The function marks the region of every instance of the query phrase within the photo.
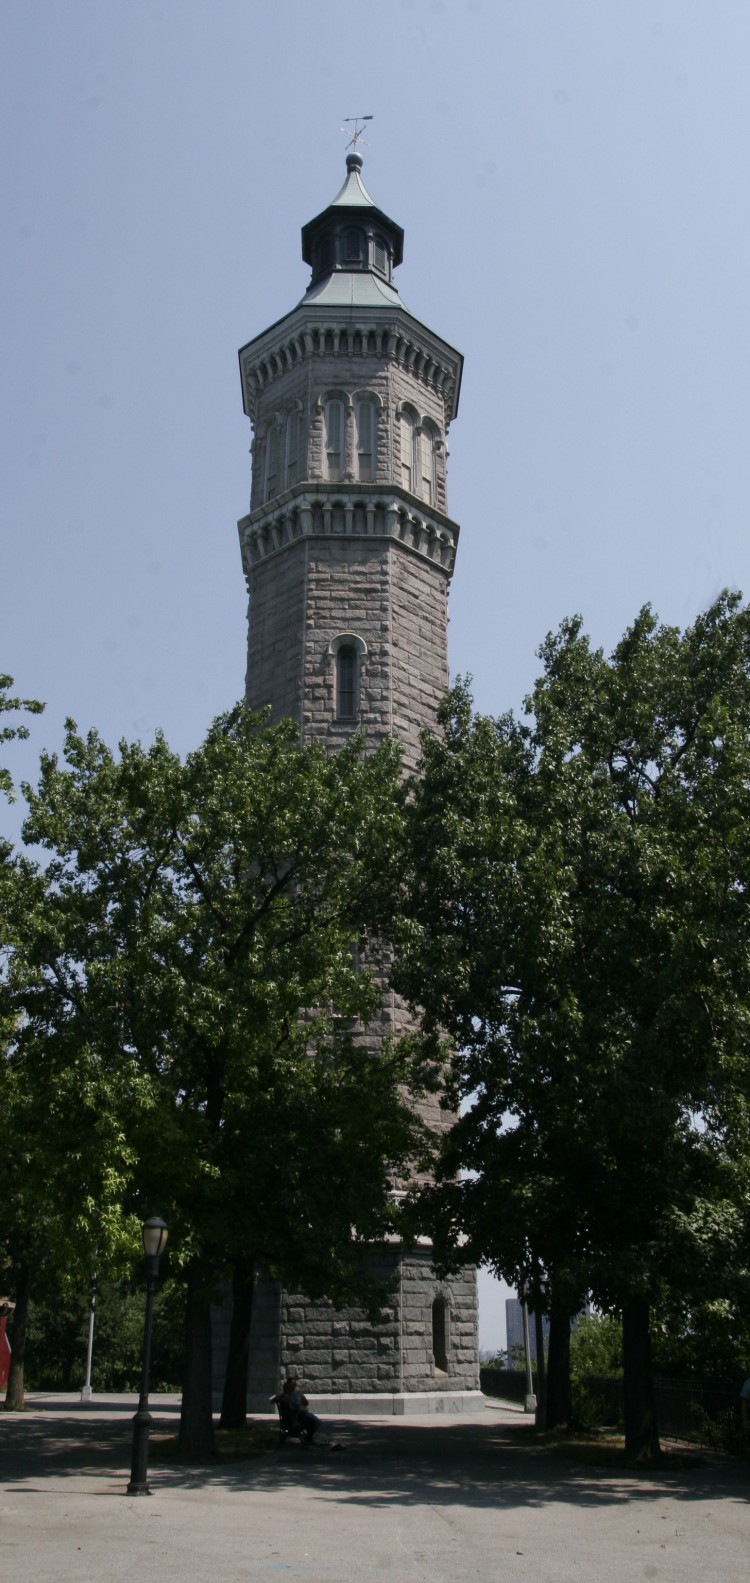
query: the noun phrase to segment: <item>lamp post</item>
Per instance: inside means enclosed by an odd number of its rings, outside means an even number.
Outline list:
[[[153,1304],[160,1259],[167,1242],[168,1228],[160,1217],[152,1217],[143,1224],[142,1231],[147,1287],[147,1295],[140,1393],[138,1408],[133,1420],[133,1437],[130,1481],[127,1490],[128,1495],[150,1495],[147,1479],[148,1454],[150,1426],[152,1421],[148,1406]]]
[[[526,1391],[524,1405],[524,1411],[528,1413],[536,1412],[537,1400],[533,1390],[533,1385],[528,1306],[525,1290],[522,1288],[519,1294],[522,1304],[524,1346],[526,1379]]]
[[[96,1300],[95,1279],[92,1283],[90,1292],[87,1349],[85,1383],[81,1390],[81,1401],[90,1401],[92,1396],[91,1383],[93,1344]]]

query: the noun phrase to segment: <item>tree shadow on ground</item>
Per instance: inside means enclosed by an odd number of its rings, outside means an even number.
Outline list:
[[[747,1470],[728,1461],[667,1473],[581,1466],[552,1455],[501,1423],[471,1422],[410,1425],[401,1421],[354,1423],[348,1420],[326,1426],[341,1441],[342,1450],[305,1449],[295,1442],[253,1459],[198,1468],[152,1463],[148,1477],[154,1491],[180,1489],[245,1495],[304,1486],[315,1500],[356,1504],[371,1510],[427,1504],[501,1510],[564,1503],[586,1508],[619,1508],[634,1500],[748,1500]],[[0,1478],[5,1488],[41,1487],[46,1479],[106,1479],[111,1495],[113,1479],[121,1478],[124,1494],[130,1455],[130,1426],[127,1420],[91,1422],[80,1416],[21,1418],[0,1422]],[[154,1433],[172,1432],[173,1422],[164,1417]]]

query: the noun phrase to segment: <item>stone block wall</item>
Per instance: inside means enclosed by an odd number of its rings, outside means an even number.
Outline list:
[[[273,721],[289,716],[301,723],[304,666],[306,545],[291,545],[287,553],[270,558],[255,569],[250,590],[248,621],[248,656],[246,686],[247,702],[255,709],[271,704]]]
[[[426,1248],[407,1254],[403,1259],[401,1287],[401,1323],[404,1391],[449,1391],[478,1389],[478,1309],[476,1271],[472,1266],[447,1279],[438,1279],[431,1265],[431,1251]],[[433,1357],[432,1306],[436,1298],[444,1300],[446,1310],[447,1370],[440,1370]]]
[[[341,746],[356,728],[364,729],[372,747],[392,733],[404,744],[406,768],[414,769],[419,755],[419,728],[432,723],[448,682],[447,647],[447,577],[443,569],[391,540],[334,537],[299,540],[254,567],[250,580],[247,698],[255,708],[271,703],[273,719],[290,713],[302,728],[303,740],[321,740],[334,749]],[[360,708],[356,720],[344,723],[336,718],[334,657],[328,652],[332,640],[346,631],[360,636],[368,648],[360,672]]]
[[[252,1410],[260,1411],[290,1372],[298,1376],[308,1395],[374,1395],[407,1392],[453,1392],[479,1389],[476,1272],[470,1267],[447,1280],[439,1280],[432,1269],[430,1248],[421,1248],[405,1253],[395,1247],[372,1250],[372,1272],[393,1284],[379,1324],[373,1325],[364,1311],[354,1306],[338,1310],[326,1301],[312,1302],[299,1294],[282,1292],[279,1284],[261,1277],[255,1291],[248,1383],[248,1402]],[[214,1311],[214,1397],[220,1397],[226,1363],[230,1310],[222,1306]],[[444,1300],[446,1315],[446,1370],[437,1366],[433,1353],[432,1305],[436,1298]]]
[[[403,744],[405,768],[415,770],[419,755],[419,732],[422,727],[434,725],[439,704],[448,687],[447,630],[448,579],[440,570],[420,557],[393,545],[391,587],[392,638],[391,673],[392,703],[391,730]]]

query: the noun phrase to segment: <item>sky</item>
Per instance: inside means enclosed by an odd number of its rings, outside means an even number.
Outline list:
[[[247,608],[235,523],[248,510],[250,429],[242,409],[236,350],[295,305],[308,285],[298,232],[336,193],[344,177],[344,116],[371,114],[363,176],[374,200],[405,228],[405,257],[395,281],[410,310],[466,356],[460,410],[450,434],[449,512],[463,525],[450,603],[451,673],[472,676],[476,706],[492,714],[520,708],[540,668],[536,652],[546,633],[579,611],[594,643],[609,652],[646,601],[665,622],[685,627],[726,585],[749,592],[750,230],[748,195],[750,8],[745,0],[385,0],[372,7],[334,0],[4,0],[0,22],[4,339],[0,381],[0,668],[48,706],[11,767],[32,778],[40,747],[58,748],[66,715],[112,742],[163,732],[184,753],[243,691]],[[482,1280],[480,1345],[492,1349],[504,1341],[503,1291]]]

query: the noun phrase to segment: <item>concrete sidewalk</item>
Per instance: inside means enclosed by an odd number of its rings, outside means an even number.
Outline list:
[[[463,1583],[467,1580],[529,1579],[542,1583],[632,1583],[633,1579],[746,1581],[750,1567],[750,1509],[747,1470],[729,1461],[652,1478],[579,1467],[539,1452],[517,1432],[525,1417],[516,1407],[492,1401],[472,1417],[345,1420],[330,1426],[345,1447],[341,1453],[307,1452],[296,1443],[252,1461],[197,1471],[153,1466],[151,1500],[126,1497],[134,1397],[106,1397],[83,1406],[76,1397],[32,1397],[26,1414],[0,1414],[0,1583],[135,1583],[241,1583],[287,1575],[311,1583],[349,1583],[353,1578],[394,1583]],[[151,1403],[157,1431],[177,1427],[178,1399],[157,1397]]]

